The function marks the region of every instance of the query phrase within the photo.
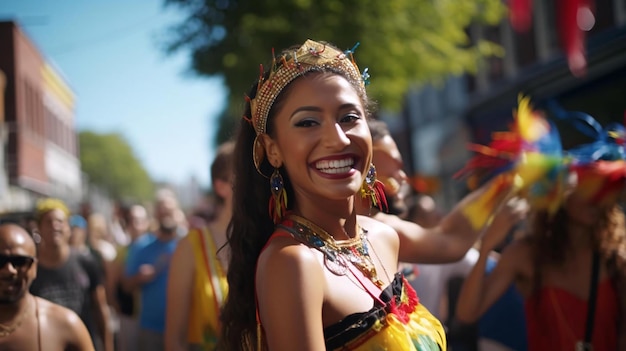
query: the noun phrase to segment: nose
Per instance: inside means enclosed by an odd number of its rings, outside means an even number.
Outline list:
[[[62,230],[63,228],[64,223],[65,222],[56,220],[57,221],[53,221],[52,226],[53,230],[58,231]]]
[[[331,148],[342,149],[346,146],[350,144],[350,140],[346,134],[342,127],[339,123],[334,123],[329,125],[329,128],[324,129],[324,143]]]

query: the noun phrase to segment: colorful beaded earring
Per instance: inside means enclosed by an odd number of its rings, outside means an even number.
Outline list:
[[[360,190],[361,196],[364,198],[369,198],[372,204],[372,205],[385,212],[387,211],[388,207],[384,191],[384,187],[383,183],[377,180],[377,176],[376,169],[372,162]]]
[[[273,220],[276,225],[285,214],[287,207],[287,194],[284,185],[283,179],[280,173],[278,168],[275,168],[270,178],[270,184],[272,196],[269,203],[269,210],[270,216]]]

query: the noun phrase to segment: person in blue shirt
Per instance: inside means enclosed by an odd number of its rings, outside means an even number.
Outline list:
[[[180,236],[178,223],[176,219],[176,213],[178,209],[178,203],[173,195],[167,194],[157,199],[155,211],[155,216],[159,226],[155,233],[144,235],[130,246],[125,270],[127,285],[131,288],[138,288],[140,292],[141,307],[139,313],[139,350],[164,351],[165,310],[167,285],[170,261]]]

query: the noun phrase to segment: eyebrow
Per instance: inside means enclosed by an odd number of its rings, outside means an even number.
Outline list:
[[[318,107],[312,106],[302,106],[293,111],[293,112],[290,117],[291,118],[293,118],[297,113],[305,111],[320,112],[322,111],[322,109]]]
[[[292,112],[290,118],[292,118],[298,113],[303,111],[322,112],[322,108],[315,106],[301,106]],[[338,110],[349,109],[357,109],[357,105],[356,105],[352,103],[346,103],[339,106]]]

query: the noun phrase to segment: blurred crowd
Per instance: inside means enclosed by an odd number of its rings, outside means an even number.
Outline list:
[[[138,338],[137,316],[141,314],[138,296],[139,284],[134,285],[127,272],[127,261],[141,259],[131,248],[137,247],[137,243],[155,237],[156,233],[164,232],[171,233],[172,244],[187,233],[189,221],[179,206],[174,193],[165,189],[158,193],[152,209],[139,204],[118,207],[113,218],[108,219],[101,213],[91,212],[88,205],[72,211],[59,199],[41,199],[34,212],[35,219],[27,226],[38,247],[38,266],[37,275],[30,288],[31,293],[66,307],[78,314],[86,326],[97,350],[136,350],[137,346],[128,346]],[[143,282],[155,279],[169,264],[169,256],[165,254],[159,258],[159,265],[153,267],[146,265],[136,268],[142,275]],[[154,304],[155,308],[164,305],[164,300]],[[165,296],[164,289],[160,295]]]
[[[205,259],[194,260],[194,255],[216,257],[219,265],[226,265],[227,257],[216,252],[226,243],[226,228],[230,219],[231,165],[232,143],[227,143],[220,148],[213,164],[213,194],[206,198],[213,204],[185,213],[180,206],[175,193],[168,189],[159,189],[152,204],[131,204],[117,206],[111,218],[92,210],[88,203],[72,210],[60,199],[46,198],[39,200],[31,216],[26,216],[21,220],[4,220],[0,232],[18,232],[20,227],[25,229],[36,246],[36,267],[20,267],[11,261],[16,273],[3,264],[4,279],[19,280],[24,273],[26,291],[17,292],[5,298],[17,304],[30,294],[67,308],[82,320],[96,351],[164,350],[166,341],[166,318],[168,326],[168,349],[177,350],[179,341],[187,345],[187,334],[193,334],[198,345],[216,338],[217,328],[209,335],[203,330],[204,320],[194,315],[210,304],[212,318],[217,325],[217,304],[204,302],[206,294],[201,291],[195,295],[200,304],[182,309],[185,301],[191,301],[195,270],[201,278],[212,276],[199,267]],[[211,265],[213,275],[219,270],[225,286],[225,269]],[[173,264],[177,273],[171,277],[169,273]],[[204,249],[196,250],[198,245],[210,245]],[[198,329],[194,330],[194,318],[198,321]],[[7,255],[9,260],[18,255]],[[218,295],[226,295],[226,289]],[[11,222],[20,226],[15,228]]]

